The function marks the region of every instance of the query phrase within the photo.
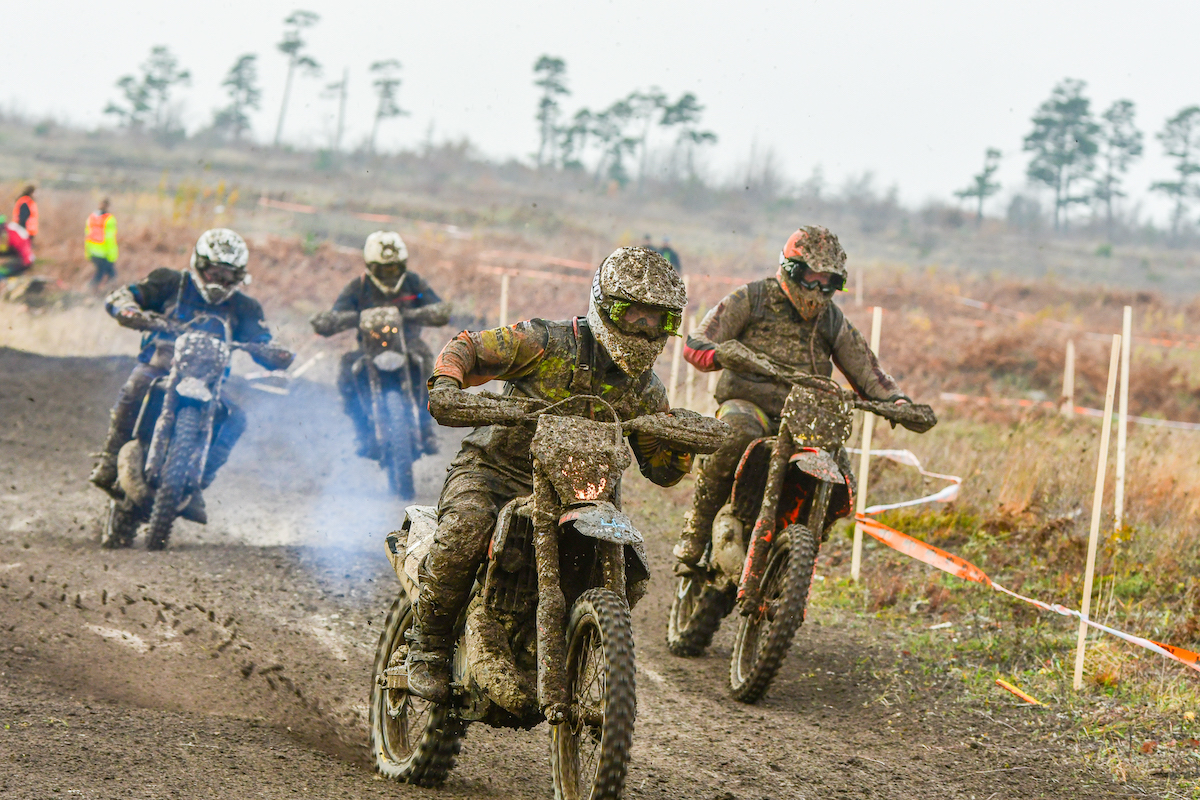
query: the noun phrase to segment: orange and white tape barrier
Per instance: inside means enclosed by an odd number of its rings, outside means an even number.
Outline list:
[[[1079,612],[1056,603],[1052,604],[1024,596],[1006,588],[990,579],[980,568],[968,561],[885,525],[864,513],[856,515],[856,519],[866,533],[882,543],[917,560],[962,579],[985,585],[997,591],[1046,611],[1080,619],[1087,625],[1110,634],[1130,643],[1177,661],[1200,673],[1200,654],[1175,646],[1133,635],[1102,624],[1084,616]]]
[[[891,504],[870,506],[863,511],[867,514],[877,514],[884,511],[936,502],[948,503],[958,499],[962,479],[958,476],[936,473],[925,470],[916,455],[907,450],[872,449],[869,454],[873,457],[881,457],[916,469],[923,476],[949,481],[950,485],[933,494],[915,499]],[[861,454],[862,450],[855,448],[846,448],[848,453]]]

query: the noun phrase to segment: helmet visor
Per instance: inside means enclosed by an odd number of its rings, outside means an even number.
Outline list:
[[[665,335],[677,335],[682,321],[682,312],[664,307],[619,300],[613,302],[607,312],[610,319],[622,332],[629,334],[640,335],[649,339],[655,339]]]
[[[229,287],[241,283],[245,278],[246,272],[245,268],[219,262],[212,261],[202,256],[197,258],[196,271],[206,283]]]
[[[830,295],[844,288],[845,280],[843,276],[830,272],[818,272],[811,269],[806,262],[794,259],[786,259],[783,265],[783,270],[793,282],[808,290],[818,289],[825,294]]]

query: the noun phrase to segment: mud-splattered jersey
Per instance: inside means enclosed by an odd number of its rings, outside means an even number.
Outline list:
[[[688,338],[684,352],[686,360],[702,372],[721,369],[715,358],[716,344],[734,339],[777,363],[805,373],[829,377],[835,364],[861,397],[873,400],[889,401],[905,396],[891,376],[882,369],[863,337],[833,302],[828,303],[824,311],[810,321],[801,318],[773,277],[750,283],[736,289],[711,310]],[[774,417],[780,413],[789,391],[787,387],[760,376],[725,370],[714,393],[718,402],[734,399],[750,400]]]
[[[430,385],[439,377],[450,377],[465,387],[481,385],[492,380],[506,381],[505,394],[557,401],[576,395],[597,394],[610,404],[622,420],[669,410],[666,389],[651,369],[634,379],[622,372],[596,342],[583,318],[564,321],[528,320],[515,325],[477,332],[463,331],[446,345],[437,359]],[[512,478],[528,482],[533,470],[529,449],[533,433],[524,427],[480,426],[465,438],[457,463],[466,459],[482,460]],[[675,484],[690,470],[692,458],[690,453],[678,453],[636,434],[628,437],[642,473],[656,484],[667,486]],[[595,419],[611,419],[603,406],[595,405],[590,412]]]
[[[140,281],[129,286],[128,290],[133,299],[142,310],[154,312],[176,321],[187,322],[200,313],[225,318],[230,324],[233,342],[266,344],[272,338],[265,324],[263,308],[257,301],[238,291],[220,304],[209,303],[200,293],[188,273],[159,267]],[[174,341],[175,334],[156,331],[143,334],[139,360],[147,364],[153,354],[155,341]],[[109,314],[116,314],[111,300],[105,306]]]

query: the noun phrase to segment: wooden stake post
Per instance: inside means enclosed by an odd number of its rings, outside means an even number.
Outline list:
[[[859,475],[856,508],[856,513],[862,513],[866,507],[871,442],[875,418],[873,414],[864,411]],[[856,522],[854,532],[851,569],[852,579],[858,581],[860,574],[863,535],[862,526]],[[876,305],[873,309],[870,345],[872,352],[878,355],[880,340],[882,309]]]
[[[510,276],[507,274],[501,274],[501,280],[499,306],[499,327],[506,327],[508,319],[508,302],[510,282]]]
[[[1122,339],[1121,335],[1113,335],[1112,346],[1098,458],[1097,474],[1094,494],[1085,573],[1073,684],[1076,691],[1082,690],[1082,686],[1085,646],[1090,607],[1101,514],[1113,409]]]
[[[1062,395],[1060,410],[1062,414],[1069,417],[1074,415],[1074,384],[1075,362],[1075,350],[1073,341],[1067,340]]]
[[[1114,530],[1120,530],[1124,523],[1124,503],[1126,468],[1128,410],[1129,378],[1131,351],[1132,308],[1125,305],[1123,318],[1117,436],[1117,454],[1115,478],[1114,511]]]

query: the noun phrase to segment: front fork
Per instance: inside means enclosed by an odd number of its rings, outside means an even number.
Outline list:
[[[538,601],[536,615],[537,639],[537,689],[539,705],[549,724],[559,724],[568,719],[569,697],[566,675],[565,623],[567,611],[561,579],[559,544],[559,521],[562,510],[552,484],[539,465],[535,462],[533,492],[534,551],[538,582]],[[625,587],[626,581],[623,544],[597,540],[597,551],[600,557],[603,585],[612,590],[627,604]]]
[[[756,613],[762,607],[762,581],[775,537],[778,518],[778,506],[784,480],[793,450],[793,439],[785,424],[781,429],[772,452],[762,504],[749,543],[747,556],[737,595],[743,616]],[[807,521],[808,529],[818,538],[822,534],[832,492],[832,483],[818,480],[811,503]]]

